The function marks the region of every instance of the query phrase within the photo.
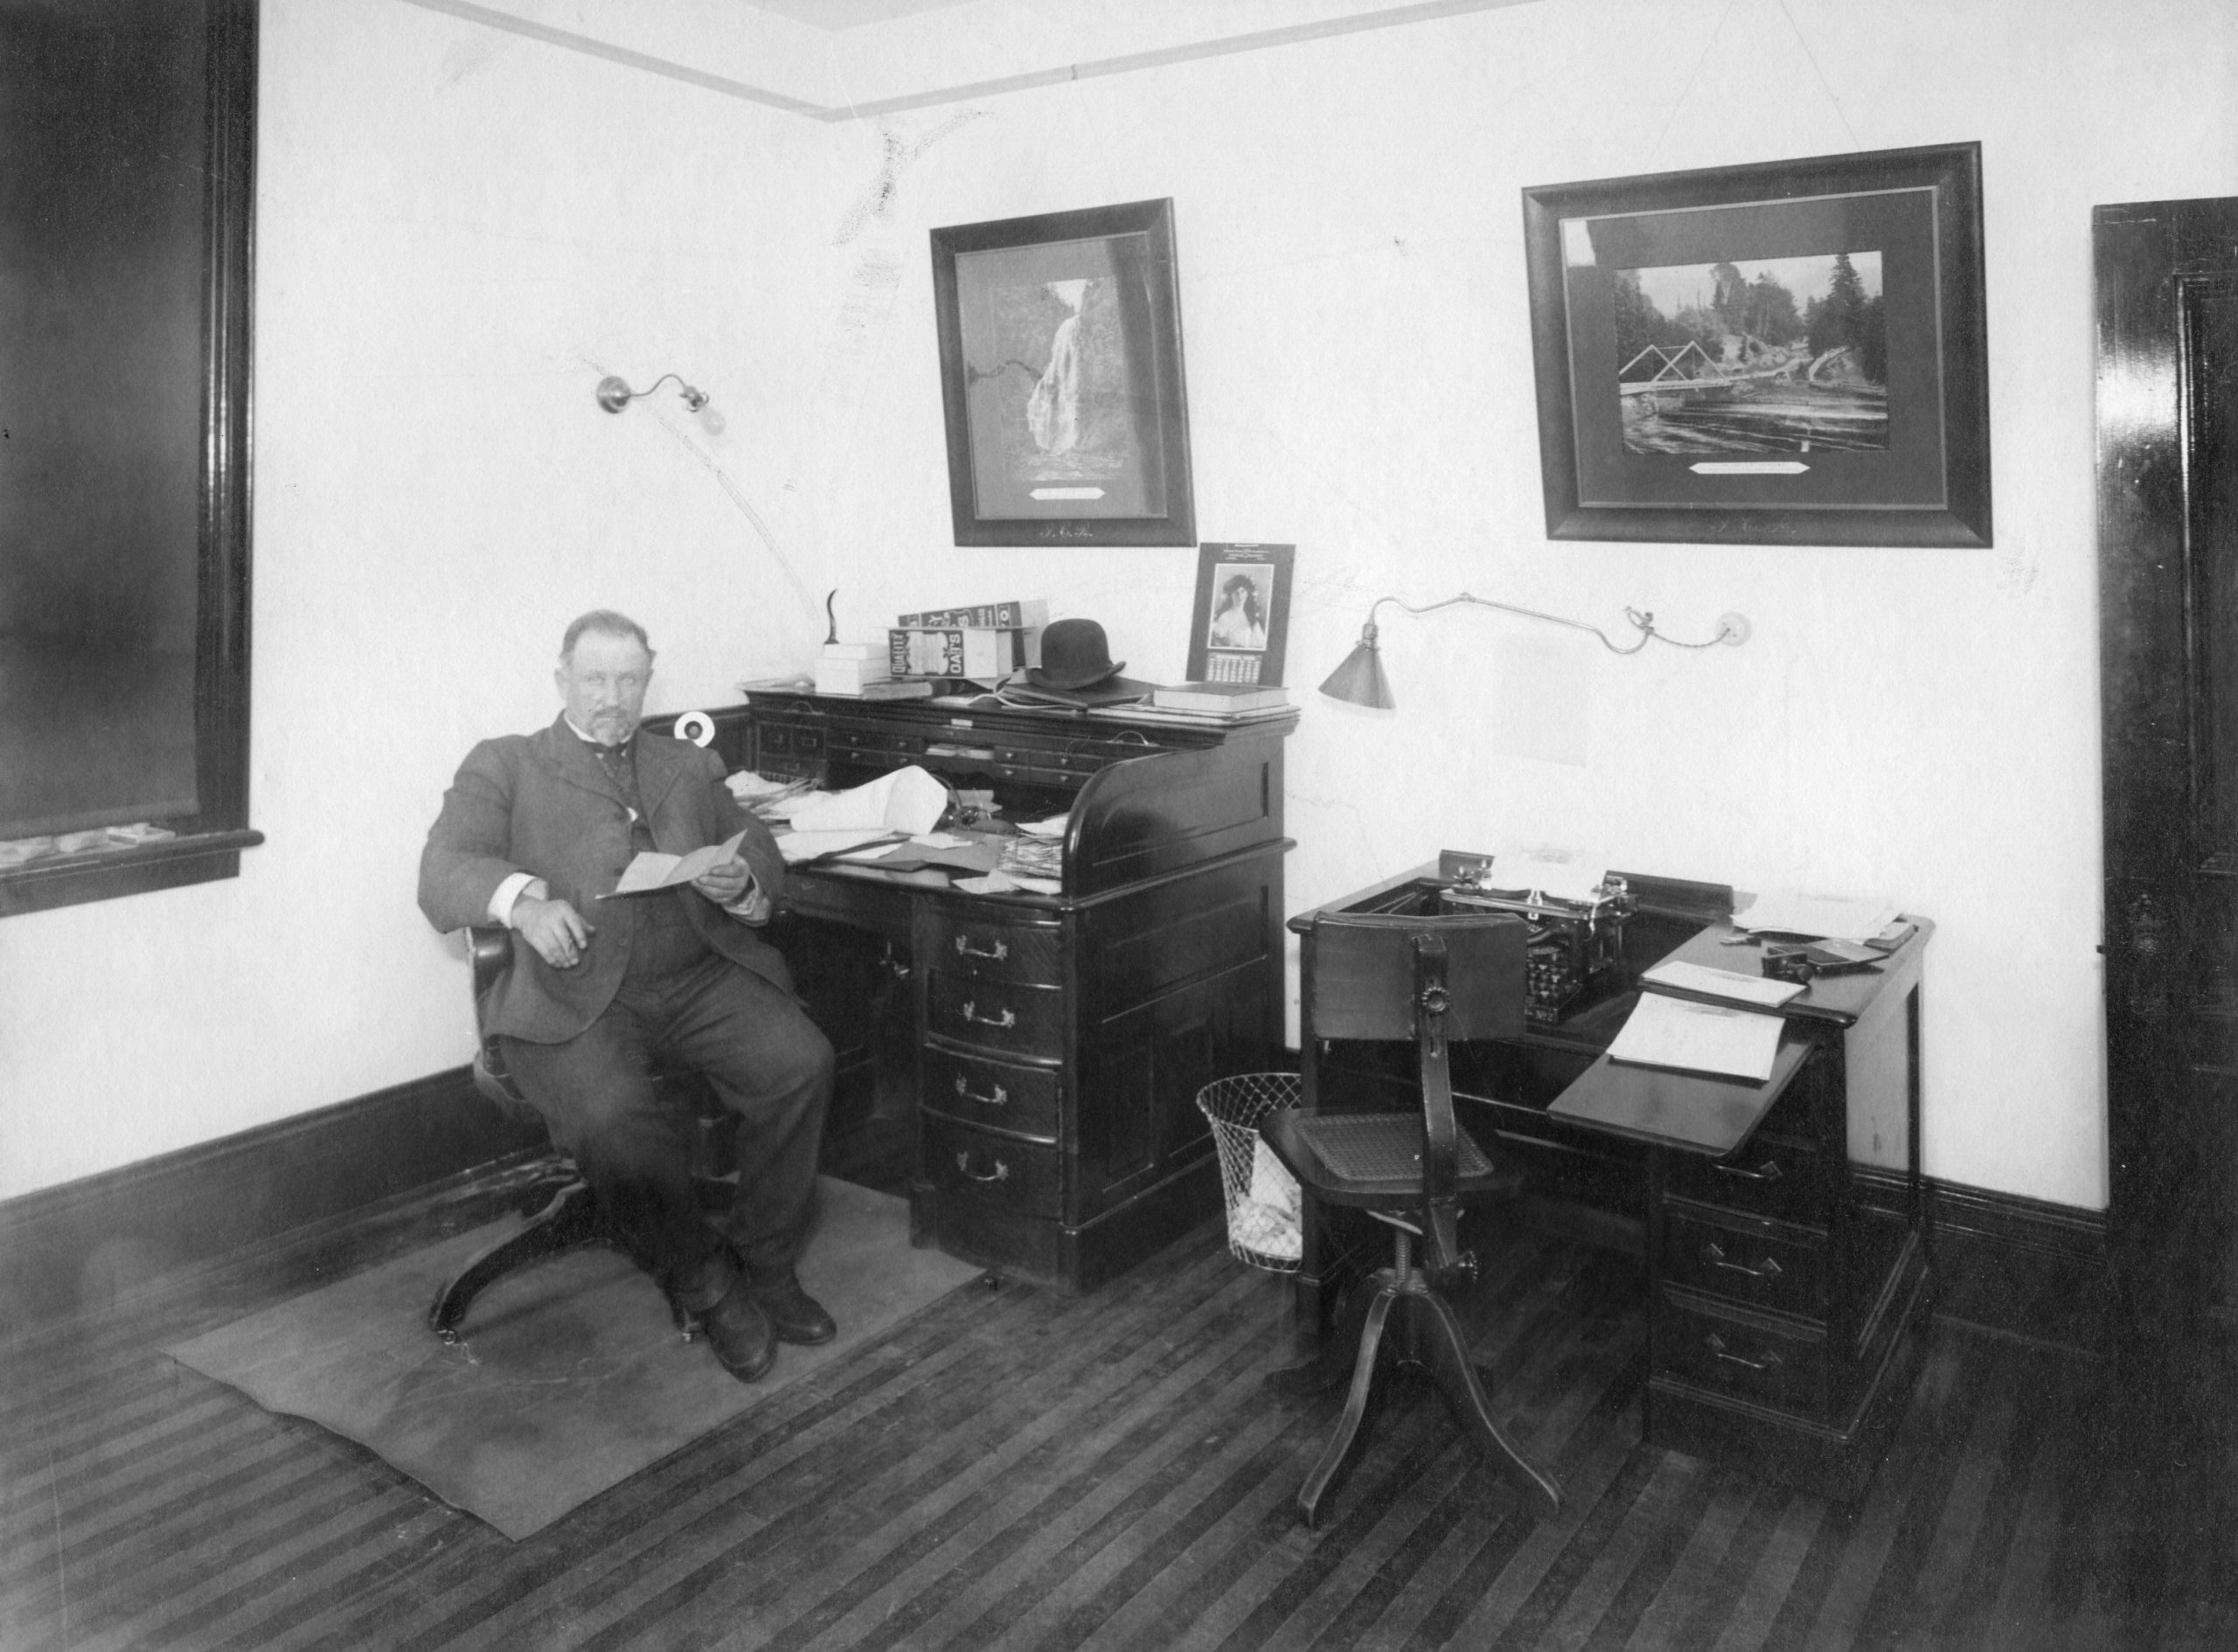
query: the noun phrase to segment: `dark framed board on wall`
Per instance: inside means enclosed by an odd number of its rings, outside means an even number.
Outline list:
[[[1158,199],[935,229],[930,235],[955,539],[957,545],[1187,545],[1196,541],[1171,199]]]
[[[1523,191],[1546,518],[1550,538],[1985,547],[1992,538],[1979,144],[1960,143],[1546,186]]]
[[[230,876],[261,836],[248,828],[249,406],[258,10],[256,0],[107,0],[98,6],[0,5],[0,247],[11,302],[1,317],[0,475],[0,916]]]

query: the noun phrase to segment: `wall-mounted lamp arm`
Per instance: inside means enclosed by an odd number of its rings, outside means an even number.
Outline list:
[[[1731,612],[1720,616],[1717,634],[1704,642],[1690,642],[1669,636],[1657,628],[1652,614],[1626,607],[1624,616],[1638,635],[1628,646],[1619,643],[1599,628],[1589,623],[1465,593],[1420,607],[1382,596],[1373,604],[1356,648],[1319,687],[1322,694],[1381,710],[1396,705],[1381,665],[1376,613],[1386,602],[1417,616],[1460,604],[1486,607],[1591,633],[1611,652],[1620,655],[1637,654],[1652,639],[1677,647],[1700,649],[1724,644],[1737,646],[1748,640],[1750,627],[1745,617]]]
[[[673,380],[678,385],[680,395],[691,411],[699,412],[710,400],[706,393],[683,381],[678,374],[668,371],[643,390],[633,390],[621,377],[610,375],[601,379],[595,392],[600,405],[608,412],[619,413],[631,400],[649,395],[665,383]]]

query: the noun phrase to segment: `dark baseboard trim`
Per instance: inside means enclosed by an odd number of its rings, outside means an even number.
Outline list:
[[[1928,1191],[1933,1224],[1935,1308],[1938,1319],[2026,1342],[2095,1356],[2102,1351],[2111,1310],[2112,1274],[2106,1213],[1929,1178]]]
[[[88,1306],[106,1306],[150,1278],[351,1211],[544,1144],[543,1128],[504,1118],[474,1087],[468,1069],[460,1067],[187,1149],[0,1203],[0,1327],[18,1328]]]
[[[0,1327],[21,1327],[88,1306],[104,1306],[152,1277],[351,1212],[545,1145],[542,1128],[506,1119],[478,1094],[463,1066],[174,1153],[0,1203]],[[2110,1315],[2111,1274],[2105,1213],[1928,1178],[1927,1190],[1934,1232],[1934,1295],[1938,1319],[2033,1343],[2097,1354]]]

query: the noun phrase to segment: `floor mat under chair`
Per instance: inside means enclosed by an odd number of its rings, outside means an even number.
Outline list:
[[[587,1246],[501,1277],[473,1302],[461,1345],[445,1345],[426,1326],[435,1292],[469,1257],[518,1224],[517,1217],[488,1225],[163,1350],[186,1366],[239,1389],[268,1410],[306,1418],[365,1446],[445,1500],[518,1540],[837,1358],[983,1272],[936,1251],[910,1247],[906,1200],[824,1177],[815,1226],[799,1269],[803,1286],[834,1314],[841,1333],[823,1347],[781,1346],[775,1368],[760,1384],[742,1385],[721,1370],[704,1340],[681,1341],[663,1296],[647,1275],[615,1251]]]

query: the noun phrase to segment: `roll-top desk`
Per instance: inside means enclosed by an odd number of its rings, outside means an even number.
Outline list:
[[[987,789],[1012,823],[1067,812],[1060,893],[970,896],[939,874],[820,864],[790,874],[783,941],[810,1006],[841,1054],[827,1162],[853,1132],[913,1117],[912,1237],[969,1260],[1073,1289],[1090,1289],[1220,1210],[1217,1161],[1194,1095],[1214,1077],[1279,1065],[1282,1045],[1282,749],[1295,718],[1227,726],[1056,711],[954,710],[925,705],[754,691],[745,706],[715,713],[717,747],[732,766],[847,788],[914,763],[961,789]]]

